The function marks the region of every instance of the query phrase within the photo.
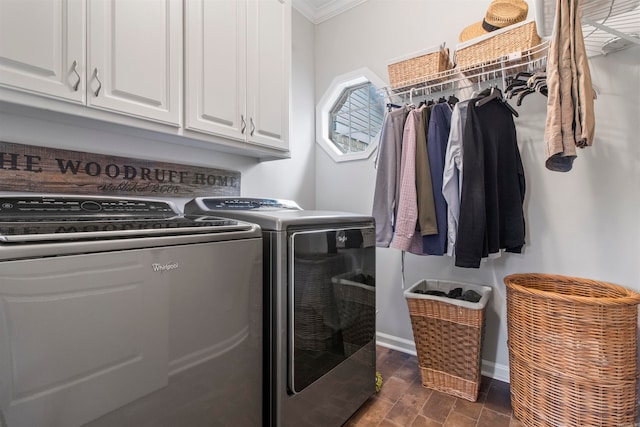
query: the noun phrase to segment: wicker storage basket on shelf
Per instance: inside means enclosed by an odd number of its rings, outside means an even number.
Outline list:
[[[411,321],[423,386],[444,392],[471,401],[477,400],[481,379],[481,356],[485,319],[485,308],[491,294],[492,288],[486,286],[434,280],[421,280],[403,293],[407,301]],[[438,290],[446,293],[459,287],[464,291],[472,290],[481,295],[480,301],[475,303],[444,297],[420,294],[415,291]]]
[[[413,54],[408,58],[399,58],[392,61],[388,66],[389,81],[392,88],[397,89],[405,88],[429,80],[430,75],[437,74],[450,68],[451,66],[448,49],[442,48],[432,49]]]
[[[339,329],[339,323],[338,314],[335,306],[332,289],[332,277],[346,270],[346,258],[340,254],[310,254],[301,256],[295,258],[294,281],[294,344],[296,348],[311,351],[321,351],[329,349],[334,343],[336,333]]]
[[[365,345],[375,339],[375,280],[373,275],[358,270],[339,275],[332,278],[334,295],[341,325],[344,351],[346,356],[353,354]]]
[[[542,42],[537,33],[535,21],[530,21],[520,24],[512,25],[456,46],[455,59],[456,67],[462,71],[466,68],[502,57],[514,53],[520,53],[540,44]]]
[[[514,414],[526,426],[606,426],[613,427],[636,426],[638,414],[638,394],[637,389],[638,369],[637,306],[640,302],[640,295],[614,284],[580,278],[543,274],[515,274],[506,277],[508,334],[511,398]]]

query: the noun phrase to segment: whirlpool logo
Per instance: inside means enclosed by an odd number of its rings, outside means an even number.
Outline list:
[[[152,270],[155,272],[165,273],[164,272],[173,270],[178,269],[179,265],[178,262],[171,262],[169,263],[162,264],[158,263],[153,263],[152,266]]]

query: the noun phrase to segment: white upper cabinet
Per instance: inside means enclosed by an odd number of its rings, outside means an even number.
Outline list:
[[[248,131],[248,142],[284,149],[288,149],[290,86],[291,58],[291,6],[280,0],[249,0],[247,31],[248,36],[247,61],[247,114],[249,118]]]
[[[12,0],[0,0],[0,85],[51,97],[72,101],[115,112],[179,126],[181,117],[182,51],[182,2],[177,0]]]
[[[186,41],[186,98],[185,107],[186,117],[185,124],[186,128],[243,140],[246,130],[246,19],[246,2],[231,0],[190,0],[185,3]]]
[[[88,105],[176,125],[180,124],[182,69],[182,2],[178,0],[92,0],[88,2],[89,11],[88,40]]]
[[[288,150],[291,53],[291,5],[289,1],[270,0],[190,0],[186,2],[186,124],[188,129],[224,136],[254,144],[281,150]]]
[[[0,84],[6,86],[79,103],[85,103],[85,31],[86,25],[84,0],[1,0],[0,5]]]
[[[41,113],[54,111],[177,137],[187,137],[214,149],[216,145],[225,150],[265,158],[287,156],[289,147],[291,62],[291,0],[0,0],[0,101],[30,107]]]

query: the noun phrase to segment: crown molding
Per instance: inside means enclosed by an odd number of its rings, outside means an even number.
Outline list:
[[[313,5],[318,1],[306,0],[292,0],[293,7],[314,24],[318,24],[342,13],[368,0],[330,0],[322,2],[323,4],[320,6]]]

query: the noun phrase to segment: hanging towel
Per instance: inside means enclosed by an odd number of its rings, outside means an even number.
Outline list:
[[[554,34],[550,44],[547,63],[547,84],[548,88],[547,113],[545,132],[546,156],[546,166],[549,170],[564,172],[570,171],[577,155],[576,146],[581,148],[592,145],[594,136],[595,122],[593,104],[594,95],[581,24],[580,0],[557,0]]]

